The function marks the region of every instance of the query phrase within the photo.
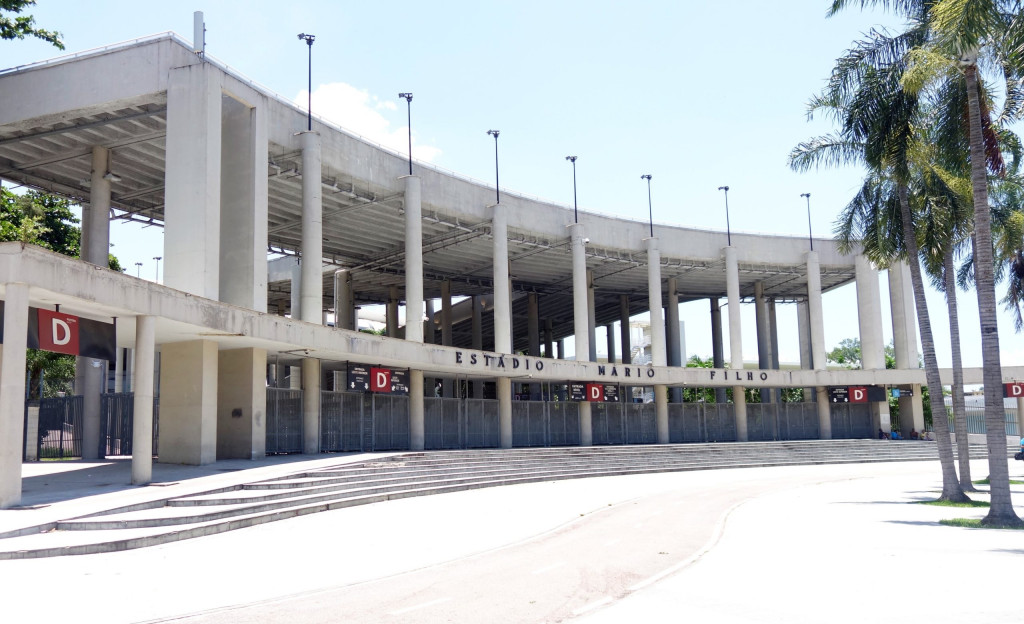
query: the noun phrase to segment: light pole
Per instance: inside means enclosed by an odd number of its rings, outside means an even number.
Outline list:
[[[811,222],[810,203],[809,204],[810,193],[802,193],[800,196],[806,198],[807,204],[808,225],[809,233],[810,250],[813,251],[813,238]]]
[[[309,58],[308,63],[308,102],[307,106],[308,118],[308,123],[307,130],[311,131],[312,122],[311,115],[311,54],[313,42],[315,41],[315,35],[303,33],[298,34],[298,39],[306,42],[308,47],[308,54]]]
[[[136,262],[135,264],[137,267],[137,277],[141,277],[141,267],[143,263],[141,262]]]
[[[159,283],[159,266],[160,260],[163,258],[158,256],[153,258],[156,262],[156,282]]]
[[[731,247],[731,230],[729,218],[728,197],[729,186],[721,186],[717,189],[725,192],[725,202],[727,221],[727,244]]]
[[[413,172],[412,169],[412,150],[411,127],[411,101],[413,98],[413,94],[409,92],[398,93],[398,97],[403,98],[407,101],[408,136],[408,144],[409,148],[408,155],[409,175],[411,176]]]
[[[646,180],[648,188],[649,208],[649,213],[650,235],[653,239],[653,218],[651,196],[651,185],[650,187],[652,176],[649,174],[644,174],[640,177]]]
[[[578,156],[566,156],[565,158],[572,163],[573,171],[573,178],[574,200],[574,222],[578,224],[578,211],[577,196],[576,173],[576,169],[575,164]]]
[[[498,161],[498,139],[500,130],[487,130],[487,134],[493,136],[495,141],[495,158],[496,180],[496,204],[500,204],[499,176]]]

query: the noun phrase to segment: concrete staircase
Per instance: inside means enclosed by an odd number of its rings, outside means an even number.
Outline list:
[[[935,443],[912,441],[837,440],[737,443],[445,451],[407,453],[247,483],[131,505],[0,534],[0,559],[34,558],[128,550],[214,534],[308,514],[395,499],[496,486],[569,479],[662,472],[774,466],[937,460]],[[972,445],[971,456],[978,459],[987,455],[983,445]],[[1007,448],[1010,457],[1017,449]]]

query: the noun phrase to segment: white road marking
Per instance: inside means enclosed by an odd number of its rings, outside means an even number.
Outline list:
[[[580,608],[576,609],[572,612],[574,616],[577,616],[583,614],[601,607],[612,602],[614,598],[610,597],[606,597],[591,603]]]
[[[424,608],[447,602],[453,599],[449,597],[445,597],[417,605],[387,613],[390,615],[400,615]]]
[[[538,569],[531,572],[534,575],[538,575],[564,566],[566,564],[563,562],[559,562]]]

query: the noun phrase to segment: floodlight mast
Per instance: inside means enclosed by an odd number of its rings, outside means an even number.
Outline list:
[[[807,210],[808,220],[809,236],[810,250],[813,251],[813,238],[811,222],[810,201],[810,192],[806,193],[802,193],[800,196],[806,198],[807,202]]]
[[[573,171],[573,179],[574,201],[574,222],[578,224],[578,211],[577,194],[576,173],[576,169],[575,164],[578,157],[574,155],[572,156],[567,156],[564,158],[572,163]]]
[[[499,170],[498,165],[498,138],[501,131],[492,129],[487,131],[487,134],[493,136],[495,141],[495,159],[496,181],[496,204],[500,204]]]
[[[307,106],[308,120],[307,130],[311,131],[312,127],[311,110],[311,54],[313,42],[315,41],[315,35],[303,33],[298,33],[298,39],[306,42],[309,50],[308,71],[308,102]]]
[[[413,93],[409,92],[398,93],[398,97],[403,98],[407,101],[408,149],[408,168],[410,177],[413,173],[412,164],[412,149],[411,126],[411,102],[413,98]]]
[[[649,209],[649,215],[650,237],[653,238],[653,215],[652,211],[651,190],[651,184],[652,174],[644,174],[640,177],[646,180],[648,189]]]
[[[718,187],[718,190],[724,191],[725,195],[725,204],[727,220],[727,244],[731,247],[731,230],[729,218],[728,196],[728,192],[730,187],[726,185]]]

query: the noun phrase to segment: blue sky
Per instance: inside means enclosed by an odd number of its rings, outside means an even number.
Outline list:
[[[484,131],[499,128],[503,188],[571,205],[572,171],[564,156],[576,154],[580,209],[647,220],[647,193],[640,174],[651,173],[654,220],[716,230],[726,227],[721,185],[728,185],[733,230],[806,236],[806,204],[799,194],[811,192],[812,228],[818,236],[831,232],[835,217],[859,186],[859,172],[854,169],[797,174],[787,169],[787,154],[798,142],[831,129],[826,120],[807,121],[806,101],[825,84],[835,58],[872,26],[898,24],[885,14],[854,11],[826,20],[827,0],[710,2],[696,1],[463,1],[317,2],[213,1],[185,7],[178,3],[42,0],[31,10],[40,26],[61,31],[70,53],[169,30],[192,40],[192,10],[205,11],[207,53],[284,97],[305,100],[307,48],[295,35],[306,31],[318,36],[313,48],[314,110],[341,126],[404,152],[406,119],[399,91],[412,91],[414,154],[434,164],[477,179],[493,181],[493,141]],[[828,347],[857,334],[853,287],[825,295]],[[155,275],[152,248],[161,244],[156,227],[139,234],[113,232],[114,251],[127,267],[143,261],[142,277]],[[707,301],[683,305],[689,353],[710,354]],[[981,365],[975,293],[959,293],[965,364]],[[58,51],[43,42],[3,43],[0,66],[8,67],[54,57]],[[933,293],[929,301],[941,365],[950,362],[944,300]],[[1024,343],[1005,313],[1000,323],[1004,364],[1024,364]],[[780,349],[783,360],[797,360],[794,306],[780,306]],[[756,359],[752,306],[744,306],[745,358]],[[887,290],[883,279],[883,318],[888,325]]]

